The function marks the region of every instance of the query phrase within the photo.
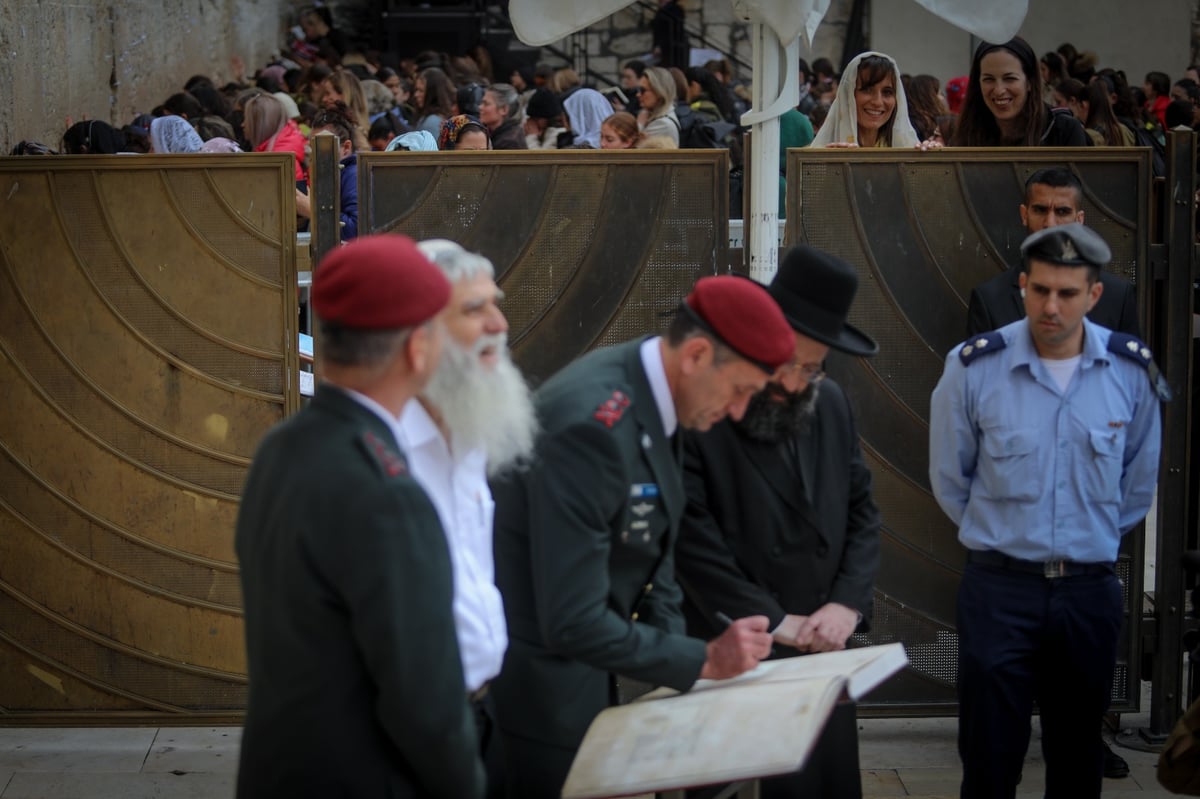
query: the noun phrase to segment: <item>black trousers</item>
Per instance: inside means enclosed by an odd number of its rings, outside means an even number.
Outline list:
[[[562,790],[577,750],[573,748],[564,748],[501,732],[499,736],[505,771],[507,798],[512,799],[560,799]]]
[[[1038,574],[1021,573],[989,565],[968,562],[959,588],[957,613],[958,637],[959,752],[963,765],[962,799],[1014,797],[1031,733],[1031,714],[1035,700],[1040,710],[1047,799],[1100,797],[1102,781],[1102,750],[1096,743],[1097,731],[1110,702],[1110,689],[1123,613],[1121,584],[1112,572],[1049,579]]]
[[[484,764],[487,777],[487,786],[486,799],[506,799],[506,778],[498,728],[495,723],[496,715],[491,695],[486,695],[481,699],[471,701],[479,744],[479,751]]]

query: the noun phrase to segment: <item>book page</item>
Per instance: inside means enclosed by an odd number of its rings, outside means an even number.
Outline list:
[[[592,724],[577,755],[563,791],[563,799],[591,799],[636,794],[753,778],[796,771],[808,756],[843,688],[844,678],[835,676],[795,681],[724,681],[725,690],[694,691],[661,701],[637,702],[603,711]]]
[[[761,681],[776,682],[840,676],[847,680],[846,690],[850,697],[857,700],[895,673],[905,667],[908,662],[902,643],[856,648],[833,652],[821,653],[761,662],[755,669],[728,680],[698,680],[690,692],[712,690],[744,683]],[[641,697],[636,701],[649,701],[679,695],[678,691],[667,688],[658,688]]]

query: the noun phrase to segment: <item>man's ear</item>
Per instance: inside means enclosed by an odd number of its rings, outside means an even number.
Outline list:
[[[433,331],[431,325],[425,324],[413,329],[407,339],[404,346],[406,364],[411,374],[425,374],[431,360],[431,348],[433,341],[432,337]]]
[[[1027,218],[1028,210],[1026,205],[1023,202],[1019,207],[1019,213],[1021,221],[1022,227],[1027,229]]]
[[[711,365],[715,352],[713,343],[705,336],[698,335],[687,339],[680,345],[680,367],[682,372],[689,375],[697,373],[706,369]]]
[[[1098,301],[1103,292],[1104,286],[1101,280],[1097,276],[1097,280],[1092,285],[1089,291],[1089,300],[1086,313],[1091,311]]]

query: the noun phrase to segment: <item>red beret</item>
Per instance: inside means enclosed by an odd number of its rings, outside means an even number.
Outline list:
[[[398,234],[379,234],[360,237],[329,252],[320,262],[314,274],[311,292],[311,307],[321,320],[357,329],[401,329],[421,324],[434,316],[449,302],[451,285],[441,270],[422,254],[412,239]]]
[[[779,306],[763,286],[750,279],[735,275],[701,277],[686,299],[686,305],[713,334],[737,353],[769,372],[773,372],[793,357],[795,346],[794,333]]]

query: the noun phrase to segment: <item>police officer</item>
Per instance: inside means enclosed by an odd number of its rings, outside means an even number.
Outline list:
[[[508,619],[509,645],[504,667],[492,687],[506,762],[510,798],[558,799],[578,745],[596,714],[617,700],[615,676],[686,690],[699,678],[728,678],[755,667],[771,650],[766,616],[740,618],[710,642],[685,635],[680,590],[674,578],[673,546],[686,501],[679,459],[678,428],[707,429],[726,416],[740,419],[750,399],[794,353],[794,336],[777,304],[759,284],[733,275],[701,278],[678,311],[665,337],[653,337],[589,353],[553,376],[534,395],[542,430],[531,467],[496,483],[496,575]]]
[[[1076,222],[1039,231],[1024,240],[1021,249],[1026,268],[1020,279],[1027,317],[953,348],[931,402],[930,479],[938,503],[956,524],[968,555],[958,597],[959,750],[963,765],[962,797],[1014,797],[1030,735],[1030,717],[1035,700],[1041,715],[1047,798],[1100,796],[1103,751],[1095,745],[1095,731],[1107,709],[1122,613],[1122,590],[1114,571],[1120,537],[1144,517],[1153,499],[1160,448],[1159,400],[1150,373],[1159,381],[1159,397],[1166,393],[1145,345],[1130,335],[1112,332],[1084,318],[1103,292],[1097,273],[1112,257],[1103,239]]]
[[[318,336],[323,380],[308,407],[270,432],[256,453],[242,497],[235,537],[244,597],[249,693],[237,784],[238,797],[412,796],[472,799],[483,795],[484,775],[467,698],[452,612],[451,564],[446,540],[433,505],[410,473],[397,445],[398,415],[429,379],[440,357],[442,328],[430,322],[451,297],[450,283],[409,238],[393,235],[361,237],[327,256],[315,272],[311,303],[321,323]]]

